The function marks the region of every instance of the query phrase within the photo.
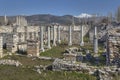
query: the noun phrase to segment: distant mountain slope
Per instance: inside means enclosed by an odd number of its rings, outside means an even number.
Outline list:
[[[73,16],[74,17],[74,21],[75,25],[81,24],[80,23],[80,21],[87,21],[85,22],[94,20],[94,18],[93,17],[85,18],[85,15],[84,18],[80,18],[79,20],[79,17],[77,17],[70,15],[59,16],[48,14],[37,14],[35,15],[25,16],[25,17],[27,20],[30,26],[31,25],[45,25],[51,23],[59,23],[61,25],[71,25],[73,20]],[[16,17],[17,16],[7,16],[8,20],[9,18],[9,23],[15,23]],[[4,24],[4,17],[2,16],[0,16],[0,25],[3,24]],[[100,21],[97,19],[102,19],[100,18],[96,18],[95,22],[96,21]],[[85,20],[82,20],[83,19]]]
[[[71,25],[72,24],[72,20],[73,16],[71,15],[58,16],[47,14],[38,14],[40,15],[36,15],[26,16],[27,21],[32,24],[40,24],[38,25],[43,24],[56,23],[58,23],[62,25]],[[74,17],[75,22],[77,25],[78,21],[78,18],[76,18]]]

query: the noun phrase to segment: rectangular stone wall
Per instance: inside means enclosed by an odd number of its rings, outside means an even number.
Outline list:
[[[72,40],[73,44],[80,44],[80,31],[72,31]],[[67,31],[61,31],[61,41],[65,41],[66,43],[70,42],[68,40],[69,36],[69,32]]]
[[[110,35],[108,38],[108,45],[107,43],[108,49],[108,55],[109,57],[108,56],[110,63],[116,64],[119,60],[120,58],[120,36]]]
[[[28,40],[27,43],[27,54],[30,55],[35,56],[39,56],[39,41]]]
[[[18,39],[17,35],[9,34],[7,34],[7,36],[6,47],[9,52],[14,53],[17,51],[17,47]]]

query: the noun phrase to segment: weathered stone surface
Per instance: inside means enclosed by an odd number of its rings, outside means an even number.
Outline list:
[[[106,41],[107,45],[107,53],[108,56],[107,59],[108,57],[107,61],[108,59],[107,63],[118,65],[120,66],[120,61],[119,63],[120,59],[120,34],[119,36],[120,32],[119,34],[120,29],[118,28],[114,28],[116,29],[109,30],[107,36],[106,35],[107,39]]]
[[[40,50],[39,45],[39,41],[29,40],[27,42],[27,54],[30,55],[35,56],[39,56],[39,48]]]

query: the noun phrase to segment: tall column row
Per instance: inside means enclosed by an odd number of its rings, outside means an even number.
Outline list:
[[[47,41],[48,44],[47,45],[50,50],[51,46],[51,38],[53,35],[53,40],[52,38],[53,42],[53,46],[56,46],[58,42],[59,45],[61,42],[60,33],[61,29],[59,25],[55,26],[57,25],[51,25],[53,26],[48,26],[47,28],[48,32],[47,37],[48,41],[47,39],[48,43]],[[97,27],[95,27],[94,30],[94,40],[93,38],[94,42],[94,53],[98,53],[98,45],[97,32]],[[84,46],[84,28],[82,24],[80,27],[80,46]],[[72,46],[72,26],[69,26],[69,30],[68,43],[69,46]],[[41,50],[44,51],[44,43],[43,36],[44,34],[43,27],[42,25],[40,30],[41,34]],[[53,29],[53,33],[51,37],[51,27]],[[57,34],[56,33],[57,30]],[[57,35],[57,37],[55,36]]]
[[[84,38],[83,34],[84,36],[84,31],[83,26],[80,26],[80,46],[84,46],[84,43],[83,36]],[[72,44],[72,26],[70,26],[69,29],[69,34],[68,45],[71,46]]]
[[[51,25],[53,26],[48,26],[47,29],[48,33],[47,31],[47,48],[50,49],[51,47],[51,38],[53,35],[53,46],[56,46],[57,45],[56,41],[57,42],[60,44],[61,43],[60,34],[60,26],[58,25]],[[41,50],[43,53],[44,51],[44,40],[43,36],[44,38],[44,33],[43,26],[41,26],[40,29],[40,40],[41,44],[40,42]],[[53,29],[53,33],[51,37],[51,27]],[[57,30],[57,34],[56,33]],[[57,37],[55,36],[57,35]]]

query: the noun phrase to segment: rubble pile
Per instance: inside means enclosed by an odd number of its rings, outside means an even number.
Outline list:
[[[0,60],[0,65],[12,65],[17,67],[23,65],[18,61],[14,60],[4,59],[5,60]]]

